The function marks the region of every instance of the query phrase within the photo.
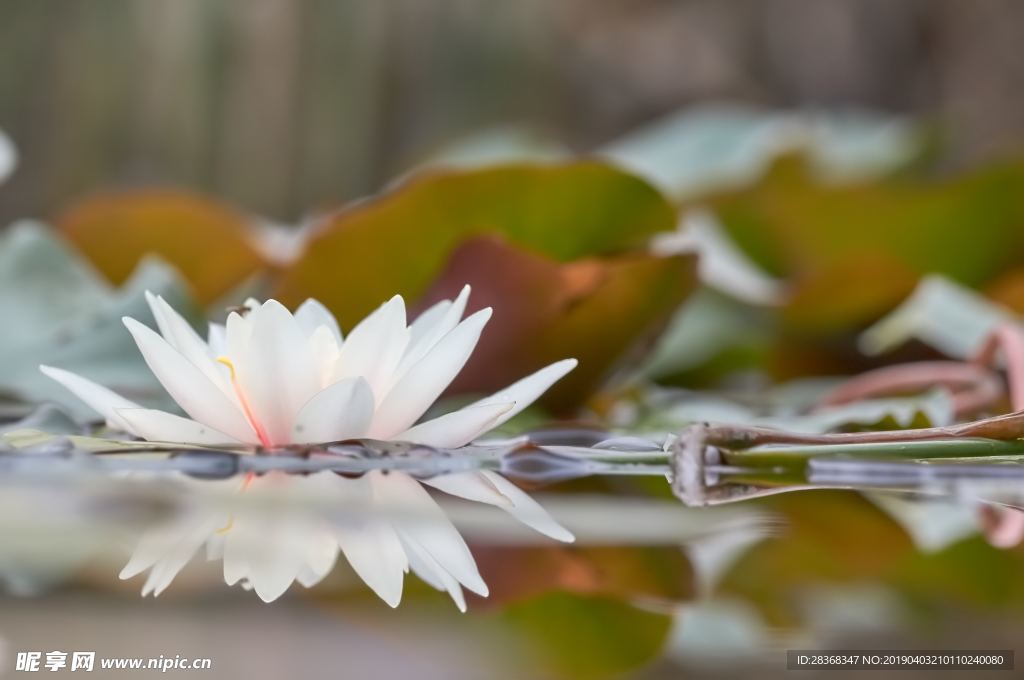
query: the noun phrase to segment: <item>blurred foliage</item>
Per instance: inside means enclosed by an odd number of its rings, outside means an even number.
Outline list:
[[[974,532],[965,538],[962,531],[950,542],[916,549],[906,526],[853,491],[815,491],[783,494],[757,502],[786,519],[785,534],[764,540],[747,551],[733,564],[719,586],[718,596],[742,598],[756,607],[769,625],[798,628],[809,623],[816,614],[815,590],[870,586],[883,588],[922,629],[955,611],[977,614],[1024,616],[1024,589],[1020,578],[1024,565],[1024,548],[1002,549],[994,547]],[[932,525],[950,522],[949,518],[934,517]]]
[[[672,616],[643,610],[613,599],[581,596],[565,593],[554,593],[507,608],[501,617],[523,637],[545,669],[552,670],[565,677],[607,677],[635,668],[655,658],[663,646],[672,623]]]
[[[500,547],[481,545],[473,548],[482,575],[489,585],[490,593],[487,599],[475,598],[477,606],[501,606],[541,595],[552,590],[559,590],[585,595],[599,595],[628,602],[637,600],[665,605],[678,604],[694,596],[693,572],[686,555],[676,546],[651,546],[629,547],[585,546]]]
[[[1024,162],[1008,163],[947,180],[891,179],[835,186],[816,181],[799,157],[781,158],[760,182],[748,188],[709,197],[701,203],[711,206],[737,244],[765,269],[792,282],[794,291],[781,316],[791,326],[806,333],[834,334],[873,320],[908,296],[920,275],[937,272],[969,286],[980,286],[1024,262],[1024,204],[1019,200],[1024,188]]]
[[[926,275],[939,275],[968,288],[990,293],[998,301],[1013,307],[1022,298],[1016,293],[1024,266],[1024,163],[1014,161],[943,179],[906,175],[836,185],[817,177],[801,155],[780,156],[758,183],[685,201],[681,209],[711,209],[724,230],[756,265],[785,283],[787,293],[779,306],[759,306],[724,296],[701,293],[679,311],[643,373],[661,381],[684,386],[712,386],[739,372],[759,372],[778,380],[801,376],[852,374],[885,362],[933,356],[912,346],[892,346],[900,352],[884,357],[865,356],[857,334],[898,306]]]
[[[637,177],[593,161],[553,165],[510,165],[466,171],[443,171],[420,173],[389,191],[329,218],[310,238],[303,256],[283,274],[274,295],[293,305],[309,296],[316,297],[337,313],[343,326],[350,326],[390,296],[398,293],[417,300],[441,271],[454,249],[467,237],[484,233],[503,236],[514,244],[536,251],[563,263],[584,257],[644,247],[651,234],[675,227],[674,209],[658,192]]]
[[[801,494],[786,493],[758,502],[785,517],[786,529],[783,535],[767,539],[754,546],[739,558],[722,580],[719,589],[723,594],[740,596],[757,606],[770,624],[794,626],[800,623],[802,610],[808,604],[800,599],[810,584],[843,584],[871,582],[885,577],[902,558],[909,556],[915,550],[910,537],[893,519],[858,494],[844,491],[809,491]]]
[[[691,257],[664,258],[640,253],[606,258],[587,258],[561,264],[539,254],[516,247],[490,236],[465,241],[452,255],[445,269],[424,297],[424,304],[455,297],[464,284],[472,285],[471,309],[492,306],[495,311],[488,329],[463,372],[452,386],[455,391],[483,392],[500,387],[547,364],[569,356],[579,359],[580,366],[546,393],[544,403],[562,412],[582,403],[599,389],[612,369],[624,359],[641,356],[649,339],[656,335],[696,284]]]
[[[146,289],[161,295],[193,318],[199,317],[184,283],[175,271],[153,258],[143,260],[121,289],[114,289],[41,223],[21,222],[0,235],[0,314],[9,322],[0,338],[0,396],[24,402],[56,401],[80,417],[95,417],[93,412],[38,370],[41,363],[61,366],[101,382],[127,396],[166,406],[169,402],[122,325],[121,318],[127,315],[153,323],[144,295]]]
[[[92,196],[74,205],[57,218],[56,227],[115,285],[123,284],[146,255],[157,255],[176,268],[190,285],[198,301],[208,303],[266,267],[267,263],[253,246],[248,219],[227,207],[212,200],[177,190],[136,190]]]

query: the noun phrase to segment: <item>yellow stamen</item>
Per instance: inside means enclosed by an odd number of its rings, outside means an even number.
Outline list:
[[[236,376],[234,364],[227,356],[221,356],[216,358],[217,362],[229,368],[230,374],[230,378],[233,383],[236,379]]]
[[[270,447],[272,444],[265,431],[255,417],[250,406],[237,381],[236,371],[232,360],[225,356],[216,357],[217,362],[228,367],[230,374],[230,379],[241,406],[246,417],[254,429],[261,442],[264,446]]]

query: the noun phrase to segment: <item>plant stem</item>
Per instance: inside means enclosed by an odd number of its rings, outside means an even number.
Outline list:
[[[894,458],[913,459],[973,457],[1008,455],[1024,455],[1024,440],[1005,441],[975,438],[961,438],[946,440],[929,440],[894,442],[835,444],[820,444],[801,446],[785,446],[736,450],[720,449],[723,461],[728,465],[745,468],[783,467],[787,468],[802,467],[809,458],[821,456],[847,456],[867,459],[876,458]]]

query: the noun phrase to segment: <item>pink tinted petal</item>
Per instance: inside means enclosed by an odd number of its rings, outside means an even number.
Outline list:
[[[253,326],[248,344],[240,356],[233,357],[236,381],[254,419],[273,445],[285,445],[290,443],[295,417],[308,400],[320,390],[320,380],[307,347],[307,340],[290,312],[278,302],[269,299],[262,307],[251,312]]]

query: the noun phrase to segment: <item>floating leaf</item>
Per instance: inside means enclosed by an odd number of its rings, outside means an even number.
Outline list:
[[[694,591],[692,568],[684,552],[678,546],[581,546],[558,545],[533,547],[503,547],[486,545],[474,547],[474,554],[482,575],[489,586],[490,596],[478,604],[490,606],[523,600],[555,590],[561,590],[583,595],[598,595],[632,601],[637,599],[666,603],[678,603],[692,598]]]
[[[927,552],[939,551],[963,539],[978,534],[978,523],[977,508],[971,504],[945,498],[914,497],[906,494],[876,492],[865,495],[901,525],[911,537],[918,549]]]
[[[785,299],[785,291],[782,283],[764,274],[729,239],[723,232],[714,215],[704,210],[695,210],[684,215],[676,232],[656,235],[652,241],[652,251],[661,255],[692,253],[699,255],[698,270],[701,281],[708,286],[743,301],[757,305],[778,305]]]
[[[529,129],[520,127],[496,127],[461,137],[443,146],[429,156],[423,167],[466,168],[477,168],[501,164],[533,162],[534,163],[564,161],[570,154],[567,148]]]
[[[927,603],[934,607],[947,611],[951,605],[963,605],[975,609],[982,607],[990,611],[1010,611],[1016,613],[1024,611],[1024,582],[1019,578],[1024,565],[1024,554],[1019,550],[1006,550],[992,547],[980,535],[952,544],[938,553],[916,553],[897,567],[892,578],[894,586],[919,607]]]
[[[797,494],[781,494],[758,502],[786,519],[786,527],[779,536],[766,539],[756,544],[736,562],[719,586],[719,592],[742,597],[758,607],[769,621],[775,624],[794,624],[800,620],[799,595],[812,586],[857,583],[883,578],[894,571],[900,560],[910,556],[914,549],[911,539],[889,516],[856,493],[841,491],[809,491]]]
[[[677,431],[691,424],[704,422],[767,427],[793,432],[820,433],[850,429],[883,429],[940,426],[950,425],[955,419],[954,402],[946,390],[933,390],[916,397],[902,397],[865,399],[845,404],[817,408],[803,412],[796,412],[785,406],[772,406],[766,403],[757,408],[721,397],[704,395],[685,398],[672,394],[660,395],[656,392],[647,396],[649,409],[655,414],[641,423],[645,431]]]
[[[534,250],[560,262],[644,246],[651,234],[674,228],[675,211],[659,193],[638,178],[594,161],[553,165],[514,165],[471,171],[440,171],[417,174],[388,192],[329,218],[309,239],[305,253],[294,266],[284,272],[275,296],[292,307],[313,296],[331,308],[345,327],[353,324],[397,292],[411,301],[417,300],[441,272],[453,251],[468,237],[481,234],[499,234],[516,245]]]
[[[653,660],[662,649],[673,621],[673,616],[641,610],[617,600],[595,597],[583,597],[562,593],[555,593],[513,606],[503,614],[503,620],[513,625],[520,636],[545,667],[568,677],[601,677],[617,675]]]
[[[94,269],[74,253],[42,224],[30,221],[21,221],[10,226],[0,237],[0,315],[8,321],[0,340],[3,355],[20,346],[34,344],[42,334],[52,333],[60,324],[88,315],[92,308],[103,303],[110,294],[110,287],[98,277]]]
[[[424,298],[424,304],[454,297],[465,283],[473,285],[471,308],[494,307],[494,315],[469,363],[452,387],[454,391],[482,392],[509,384],[521,376],[567,356],[579,359],[580,366],[552,388],[544,402],[558,409],[576,405],[596,390],[612,369],[644,340],[656,332],[691,291],[695,277],[692,258],[680,256],[665,258],[642,254],[583,259],[564,264],[489,237],[470,240],[457,249],[444,270]]]
[[[247,219],[223,204],[182,191],[152,189],[100,194],[86,199],[72,207],[59,217],[57,224],[62,233],[114,284],[123,284],[147,254],[158,255],[181,272],[200,302],[209,302],[264,268],[266,264],[251,241],[252,236]]]
[[[919,340],[950,357],[966,359],[974,355],[980,350],[990,333],[1003,324],[1017,320],[1010,311],[988,300],[984,296],[941,276],[930,276],[923,279],[914,292],[896,309],[861,334],[858,346],[867,354],[878,354],[892,350],[910,340]]]
[[[861,179],[885,173],[906,164],[921,152],[923,139],[919,126],[909,120],[863,112],[823,113],[799,113],[766,110],[732,105],[711,104],[687,108],[630,133],[600,150],[599,154],[635,172],[673,196],[694,196],[710,190],[746,185],[756,180],[780,153],[799,151],[806,153],[817,175],[831,182]]]
[[[786,320],[806,333],[837,333],[876,319],[904,298],[922,274],[937,273],[968,286],[977,287],[1024,261],[1024,210],[1018,198],[1024,186],[1024,162],[1010,163],[944,181],[889,180],[837,187],[824,185],[810,178],[797,158],[781,159],[765,179],[749,189],[721,194],[706,200],[736,243],[762,267],[793,282],[795,297],[786,308]]]
[[[724,373],[761,367],[775,338],[776,323],[770,311],[745,304],[708,287],[702,287],[692,294],[674,314],[665,331],[658,339],[638,371],[640,377],[683,384],[694,384],[693,376],[685,373],[705,369],[721,368]]]
[[[62,404],[78,417],[97,416],[65,389],[39,372],[38,366],[43,363],[78,372],[125,395],[155,405],[167,405],[164,394],[121,322],[123,315],[151,321],[151,314],[143,296],[146,289],[166,297],[171,304],[196,316],[183,284],[174,272],[155,260],[144,261],[122,290],[113,290],[77,255],[41,224],[25,222],[14,225],[0,240],[0,311],[9,327],[0,338],[0,391],[18,398],[35,401],[51,400]]]

